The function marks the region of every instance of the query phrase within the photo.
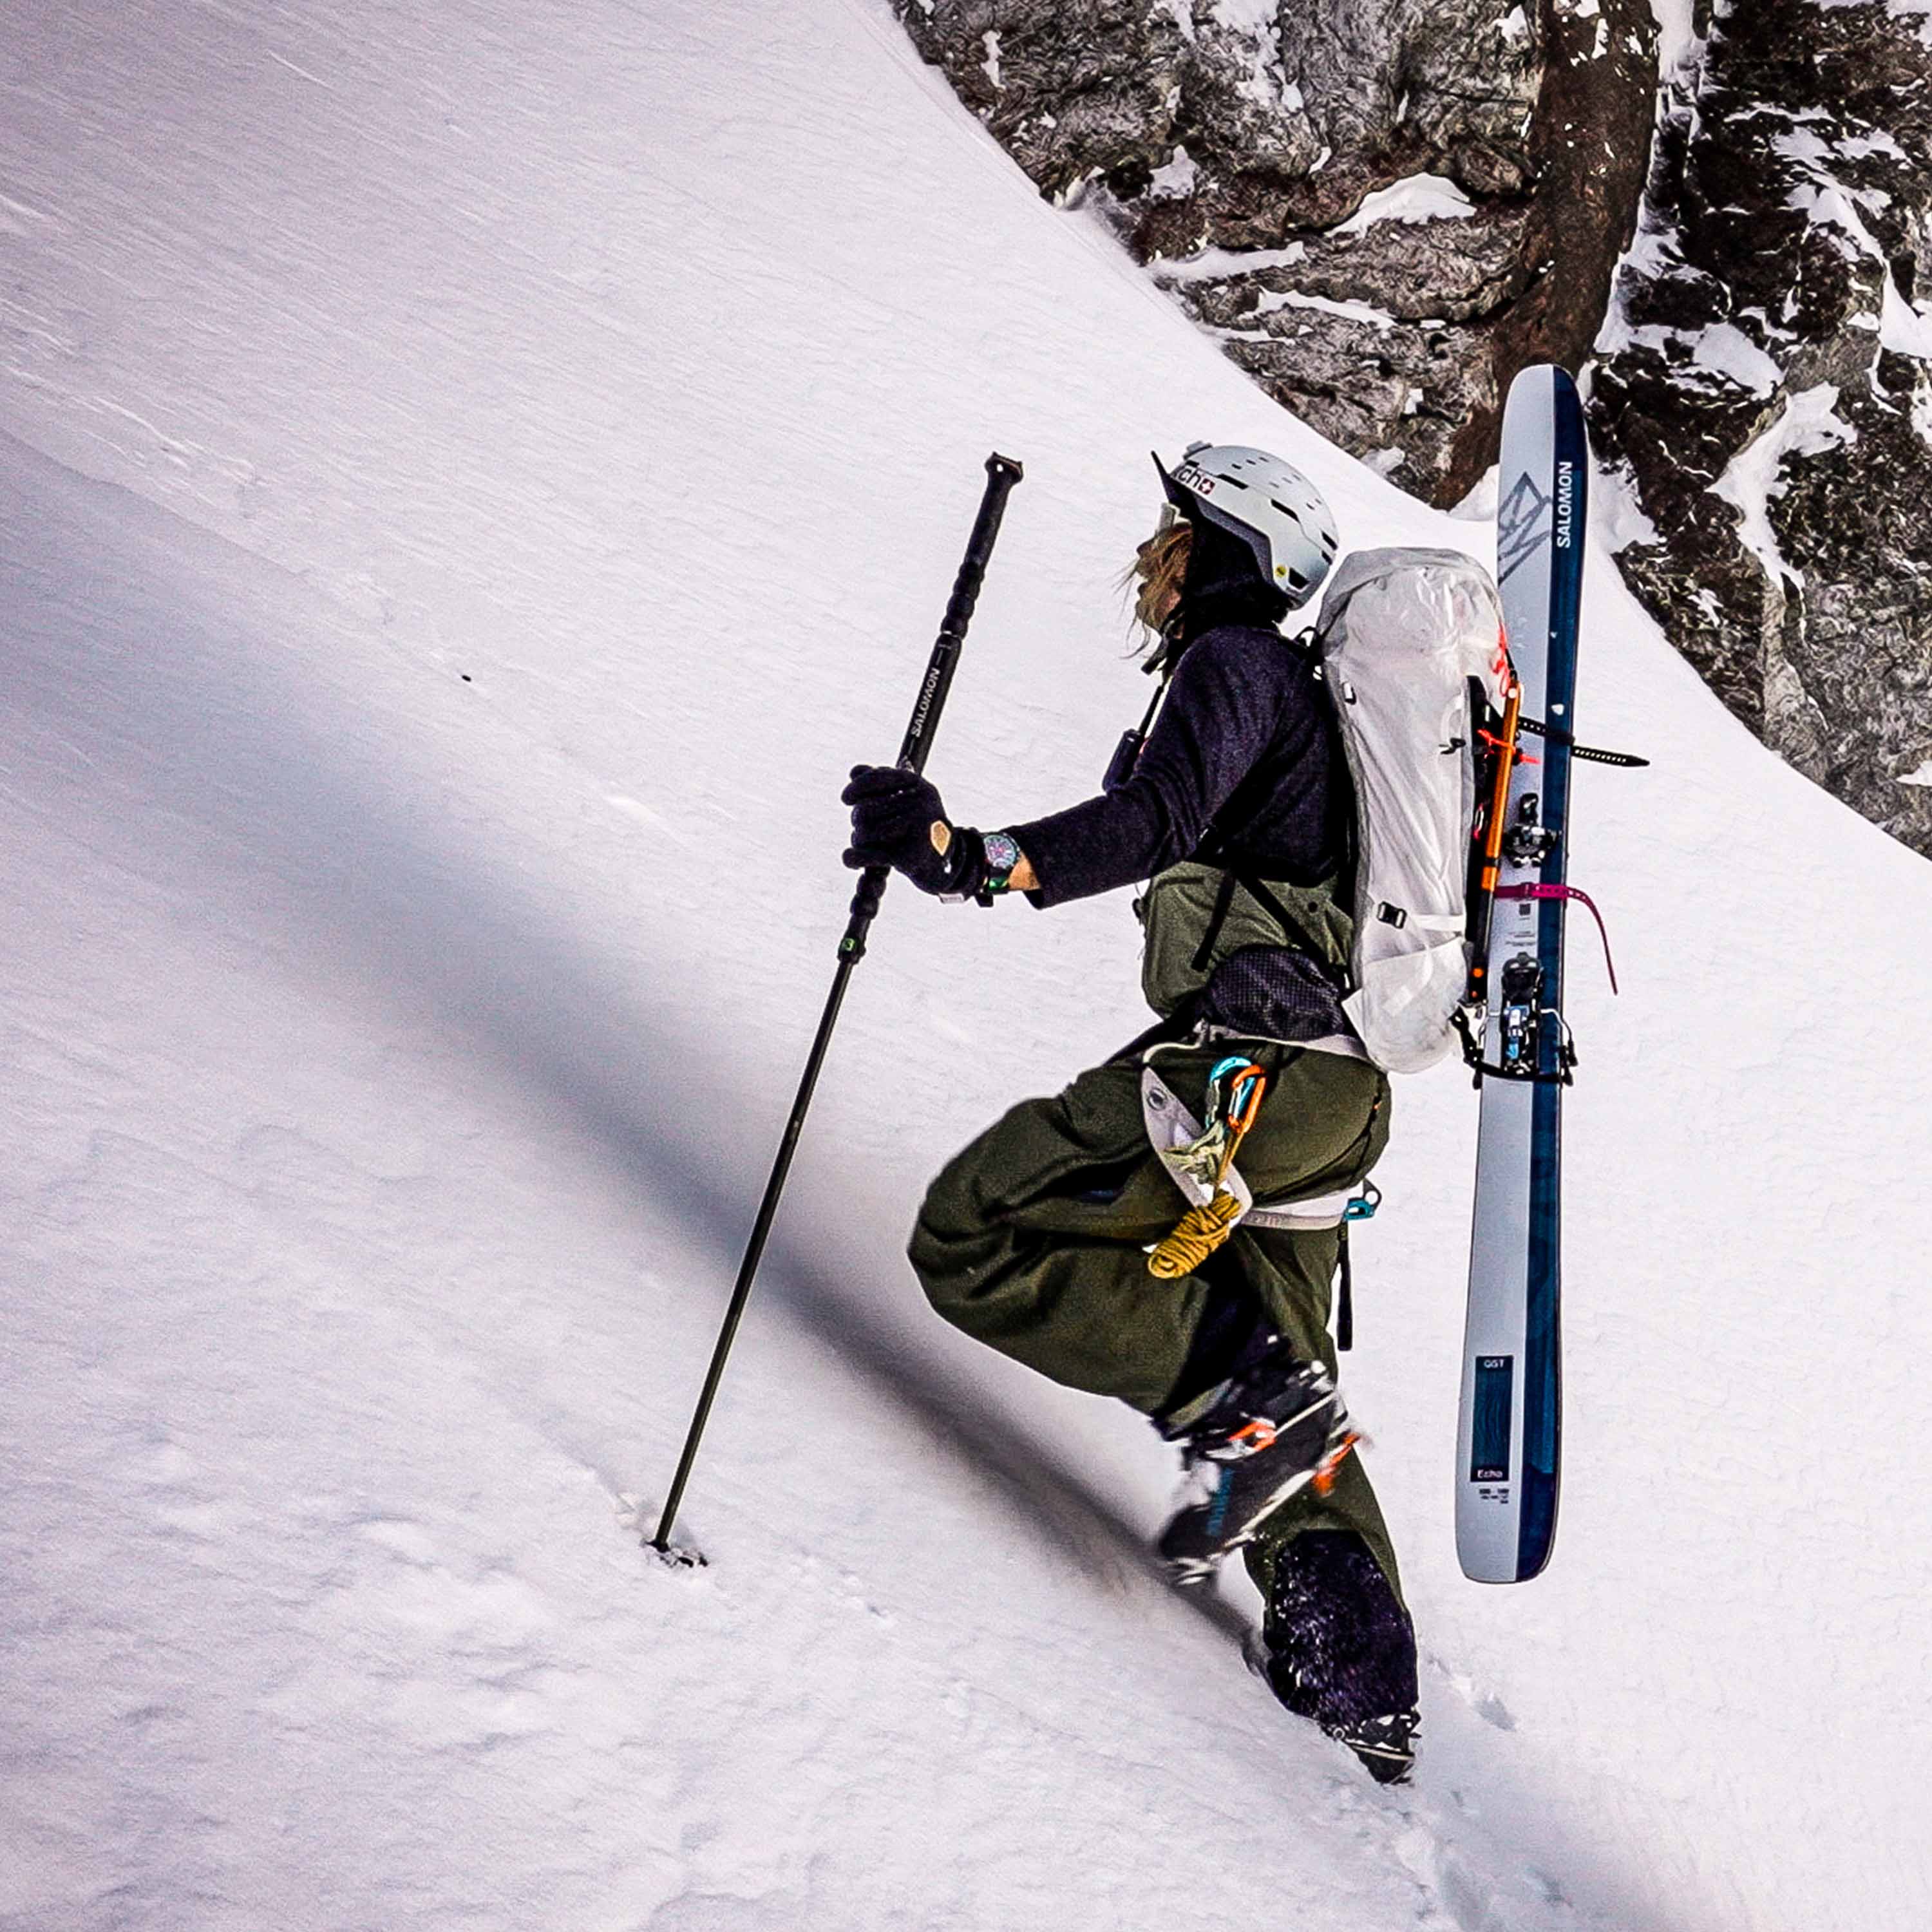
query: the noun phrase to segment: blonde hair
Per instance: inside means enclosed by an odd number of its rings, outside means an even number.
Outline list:
[[[1159,634],[1173,610],[1184,579],[1191,548],[1192,526],[1170,508],[1163,511],[1162,520],[1154,535],[1138,546],[1135,561],[1124,575],[1124,584],[1139,586],[1134,595],[1133,611],[1136,619],[1149,631]]]

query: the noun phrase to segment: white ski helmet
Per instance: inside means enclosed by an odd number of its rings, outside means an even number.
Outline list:
[[[1154,456],[1168,499],[1186,517],[1204,517],[1246,542],[1256,555],[1262,578],[1298,608],[1311,599],[1333,562],[1340,542],[1333,512],[1319,490],[1302,472],[1282,459],[1255,448],[1196,442],[1172,473]]]

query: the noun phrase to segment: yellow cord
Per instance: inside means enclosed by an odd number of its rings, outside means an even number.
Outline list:
[[[1192,1273],[1228,1240],[1242,1210],[1241,1203],[1232,1192],[1223,1188],[1207,1204],[1191,1207],[1172,1231],[1157,1244],[1148,1258],[1148,1272],[1160,1280],[1176,1280]]]
[[[1214,1193],[1208,1204],[1191,1206],[1175,1227],[1149,1254],[1148,1271],[1160,1280],[1178,1280],[1194,1271],[1228,1240],[1243,1211],[1241,1203],[1223,1184],[1240,1141],[1256,1118],[1267,1084],[1261,1069],[1253,1064],[1228,1060],[1221,1067],[1234,1076],[1225,1090],[1231,1104],[1223,1109],[1220,1081],[1210,1080],[1210,1126],[1184,1153],[1214,1160]]]

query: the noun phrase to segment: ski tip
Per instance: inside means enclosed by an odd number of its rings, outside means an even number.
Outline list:
[[[1566,390],[1575,392],[1576,379],[1569,370],[1562,364],[1546,362],[1527,364],[1518,370],[1510,382],[1509,394],[1512,398],[1520,388],[1527,399],[1540,391],[1545,398],[1552,398]]]

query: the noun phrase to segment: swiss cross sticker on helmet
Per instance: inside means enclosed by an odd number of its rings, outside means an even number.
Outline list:
[[[1308,602],[1326,575],[1340,544],[1334,514],[1318,488],[1299,470],[1265,452],[1246,446],[1195,443],[1172,473],[1154,457],[1168,501],[1185,516],[1203,518],[1240,538],[1252,550],[1262,577],[1288,598],[1292,608]]]

